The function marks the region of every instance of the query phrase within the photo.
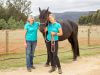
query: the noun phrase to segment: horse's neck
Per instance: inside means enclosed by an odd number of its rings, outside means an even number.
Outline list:
[[[46,38],[46,37],[48,33],[49,32],[44,33],[43,31],[42,33],[43,37]]]
[[[50,23],[50,21],[47,21],[46,25],[47,27]]]

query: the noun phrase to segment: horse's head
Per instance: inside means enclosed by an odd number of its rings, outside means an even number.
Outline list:
[[[41,24],[40,27],[40,31],[43,32],[44,32],[45,27],[47,26],[49,14],[51,14],[51,12],[49,12],[49,8],[42,10],[39,8],[40,16],[39,14],[40,24]]]

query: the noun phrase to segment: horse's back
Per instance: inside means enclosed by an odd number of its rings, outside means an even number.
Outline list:
[[[59,37],[59,41],[62,41],[69,38],[72,34],[73,32],[77,32],[78,30],[78,26],[75,22],[68,20],[66,21],[61,21],[60,23],[62,27],[63,33],[63,35]]]

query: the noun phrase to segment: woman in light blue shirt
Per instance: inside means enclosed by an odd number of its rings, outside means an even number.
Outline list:
[[[35,22],[33,15],[32,17],[31,15],[28,19],[28,23],[27,21],[24,27],[25,31],[26,31],[25,34],[25,39],[26,53],[26,59],[27,69],[30,73],[31,71],[31,69],[35,69],[34,65],[33,64],[34,53],[37,43],[37,32],[40,24],[38,23],[40,22]]]
[[[48,19],[50,23],[48,25],[45,31],[49,31],[48,32],[46,39],[48,40],[47,45],[49,46],[47,46],[49,50],[48,51],[50,57],[51,63],[51,67],[52,67],[50,71],[49,70],[50,73],[56,70],[56,66],[58,69],[58,73],[61,74],[62,72],[60,63],[58,55],[58,42],[59,36],[62,36],[63,35],[62,28],[60,24],[61,23],[56,22],[55,18],[53,14],[50,14]],[[52,42],[53,42],[53,43],[52,44]]]

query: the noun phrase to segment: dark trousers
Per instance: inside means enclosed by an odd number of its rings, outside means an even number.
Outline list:
[[[60,68],[61,67],[60,62],[58,56],[58,41],[55,41],[55,46],[54,44],[55,48],[55,51],[53,53],[51,50],[51,41],[46,43],[48,52],[49,57],[51,62],[51,66],[54,67],[58,66],[56,67]]]

